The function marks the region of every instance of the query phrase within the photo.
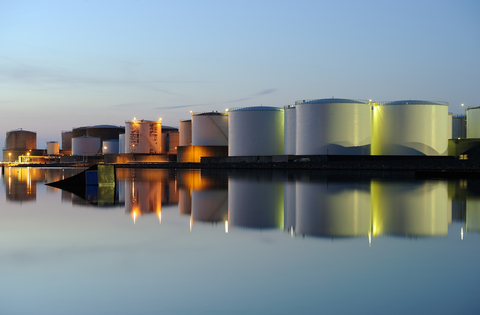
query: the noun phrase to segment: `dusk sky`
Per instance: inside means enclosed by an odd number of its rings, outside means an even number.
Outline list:
[[[162,116],[164,125],[177,126],[180,119],[190,119],[189,111],[200,112],[250,106],[285,106],[301,99],[326,98],[332,97],[382,101],[413,99],[450,102],[449,112],[462,114],[461,102],[468,106],[480,106],[480,1],[474,0],[330,1],[268,1],[180,1],[127,0],[123,1],[45,1],[0,0],[0,141],[3,147],[6,132],[20,128],[37,132],[37,148],[45,148],[47,141],[60,140],[61,131],[81,126],[100,124],[122,125],[132,118],[155,120]]]

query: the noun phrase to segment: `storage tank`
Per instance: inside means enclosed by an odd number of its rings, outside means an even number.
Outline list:
[[[179,122],[179,134],[180,132],[179,146],[188,146],[192,145],[192,120],[184,120]]]
[[[102,142],[106,140],[118,140],[119,138],[119,134],[124,133],[125,133],[125,127],[120,126],[108,125],[97,125],[93,126],[87,126],[86,129],[86,135],[91,137],[100,138]]]
[[[480,138],[480,107],[472,107],[468,108],[467,106],[466,113],[466,137],[469,138]]]
[[[426,155],[431,156],[448,154],[448,103],[413,100],[406,100],[384,103],[380,103],[373,107],[372,150],[372,155]]]
[[[261,106],[256,107],[251,107],[228,110],[229,114],[229,125],[228,140],[229,138],[228,153],[229,156],[259,156],[284,155],[284,110],[280,108]]]
[[[296,109],[295,105],[289,105],[284,107],[284,155],[296,155]]]
[[[284,229],[284,187],[283,182],[263,181],[259,181],[230,177],[228,181],[228,215],[229,225],[250,228],[277,228]]]
[[[466,119],[465,115],[457,115],[452,118],[452,135],[453,139],[465,139],[466,137]]]
[[[193,114],[192,117],[192,145],[197,146],[228,146],[228,114],[213,112],[205,112],[207,113]]]
[[[119,134],[119,152],[120,154],[124,154],[125,152],[125,134],[123,133],[124,134]]]
[[[445,181],[415,181],[395,182],[374,180],[371,182],[372,208],[372,232],[374,236],[384,234],[389,235],[412,236],[435,236],[448,234],[448,183]]]
[[[101,142],[100,138],[88,137],[89,136],[84,136],[82,137],[72,138],[72,155],[95,155],[101,153]]]
[[[296,102],[296,155],[369,155],[371,142],[371,104],[367,102],[347,99],[338,99],[333,98],[329,99],[305,100]]]
[[[13,130],[6,133],[5,145],[5,149],[8,150],[25,149],[32,150],[36,149],[36,134],[35,132],[19,129],[17,130]]]
[[[119,152],[119,140],[106,140],[102,142],[102,153],[105,154],[118,154]]]
[[[59,142],[57,141],[49,141],[51,142],[47,142],[47,155],[59,155]]]
[[[83,127],[77,127],[72,129],[72,138],[82,137],[87,135],[87,127],[85,126]]]
[[[68,150],[68,151],[72,150],[72,139],[73,135],[72,131],[62,131],[61,137],[62,141],[62,150]]]
[[[298,181],[296,184],[296,234],[329,237],[352,237],[363,236],[367,237],[370,231],[371,214],[370,199],[370,182],[343,182],[339,181],[309,182]]]
[[[158,154],[162,153],[161,128],[161,120],[157,121],[138,120],[134,119],[126,122],[125,139],[125,153],[139,153]]]

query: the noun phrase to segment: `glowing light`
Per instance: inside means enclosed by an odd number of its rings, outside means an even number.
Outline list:
[[[107,150],[107,146],[104,146],[104,149]]]
[[[161,224],[162,218],[162,214],[160,209],[159,211],[158,209],[157,214],[159,220],[159,224]]]
[[[134,123],[138,122],[137,121],[136,117],[134,117],[133,120]]]
[[[462,102],[461,106],[463,107],[464,105]]]
[[[229,111],[228,107],[226,110],[225,108],[225,112],[228,112]]]
[[[372,239],[372,233],[370,232],[368,233],[369,247],[371,247]]]
[[[461,234],[460,232],[461,236],[461,240],[463,240],[464,237],[463,226],[461,229]]]
[[[228,221],[225,221],[225,233],[228,233]]]
[[[132,211],[132,216],[134,224],[135,226],[136,220],[136,219],[138,215],[137,211],[133,210],[135,211]]]

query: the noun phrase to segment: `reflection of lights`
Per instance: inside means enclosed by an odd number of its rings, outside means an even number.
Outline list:
[[[161,210],[158,210],[157,213],[158,218],[159,220],[160,225],[162,220],[162,215]]]
[[[368,234],[369,246],[370,248],[372,241],[372,233],[370,232]]]
[[[293,239],[294,236],[294,228],[292,225],[290,228],[290,234]]]
[[[133,211],[132,212],[132,216],[134,223],[135,226],[137,215],[138,217],[138,212],[135,210]]]
[[[461,229],[461,234],[460,232],[461,238],[462,241],[464,237],[463,226]]]
[[[190,228],[190,233],[192,231],[193,219],[193,217],[190,217],[190,224],[189,222]]]
[[[228,233],[228,221],[225,221],[225,233]]]

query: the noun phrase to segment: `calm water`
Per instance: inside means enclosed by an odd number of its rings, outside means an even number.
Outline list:
[[[415,180],[406,175],[393,179],[383,174],[365,174],[297,172],[215,172],[118,169],[116,191],[94,191],[90,201],[43,184],[70,176],[80,170],[5,169],[0,193],[0,314],[358,314],[480,314],[480,266],[480,183],[473,181]]]

